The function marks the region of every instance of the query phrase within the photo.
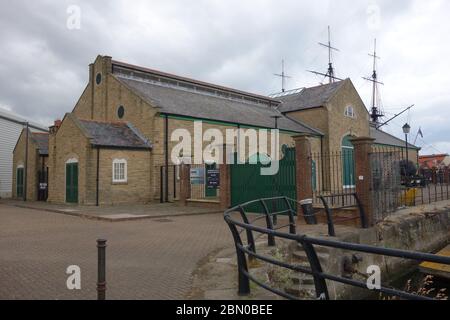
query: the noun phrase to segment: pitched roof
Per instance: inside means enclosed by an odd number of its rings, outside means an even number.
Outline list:
[[[121,148],[144,149],[151,149],[152,147],[151,143],[142,136],[131,124],[124,122],[104,122],[88,120],[83,120],[79,119],[78,121],[90,138],[92,146]]]
[[[391,146],[404,148],[406,146],[406,142],[405,141],[394,136],[379,129],[377,129],[372,125],[370,125],[370,136],[375,139],[375,144],[377,144]],[[412,149],[420,150],[420,148],[409,143],[408,142],[408,147]]]
[[[152,69],[134,65],[118,61],[113,60],[112,63],[113,73],[117,73],[124,70],[131,71],[136,71],[144,73],[148,75],[152,75],[156,77],[160,80],[162,78],[169,81],[181,82],[205,88],[236,94],[241,96],[260,100],[277,105],[281,102],[270,97],[252,93],[240,90],[219,85],[197,80],[172,74]]]
[[[21,125],[25,125],[27,121],[28,122],[29,128],[33,130],[38,130],[43,132],[47,132],[49,128],[39,124],[32,121],[28,121],[28,120],[14,113],[8,111],[2,108],[0,108],[0,118],[16,123]]]
[[[265,105],[256,103],[252,103],[242,100],[226,98],[211,94],[202,93],[180,88],[158,84],[147,81],[125,77],[119,75],[115,75],[118,80],[152,105],[159,108],[161,113],[166,114],[184,116],[207,120],[212,120],[245,125],[267,128],[274,128],[275,124],[274,116],[279,116],[278,125],[279,129],[301,133],[307,133],[313,135],[319,135],[321,133],[299,122],[285,117],[272,107]]]
[[[32,132],[31,135],[32,139],[34,140],[38,147],[38,151],[40,155],[47,155],[49,154],[48,150],[49,142],[49,135],[48,133],[44,133]]]
[[[342,80],[334,83],[307,88],[305,88],[299,92],[279,97],[278,98],[282,103],[278,109],[283,113],[293,112],[302,110],[315,108],[324,106],[334,94],[338,90],[339,90],[346,80]]]

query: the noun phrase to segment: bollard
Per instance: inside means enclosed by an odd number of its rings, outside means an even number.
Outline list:
[[[316,225],[317,223],[317,219],[314,213],[313,206],[313,200],[311,199],[306,199],[301,201],[300,202],[300,203],[303,213],[305,221],[308,225]]]
[[[98,270],[97,291],[97,300],[105,300],[106,298],[106,244],[107,240],[99,239],[98,241],[97,239],[98,257]]]

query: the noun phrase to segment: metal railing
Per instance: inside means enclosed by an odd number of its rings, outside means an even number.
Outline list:
[[[344,219],[334,220],[332,212],[333,210],[354,209],[354,208],[358,209],[361,226],[364,229],[368,228],[368,224],[365,213],[364,209],[356,193],[350,194],[341,194],[325,196],[319,196],[325,209],[327,220],[328,228],[328,232],[329,236],[335,237],[336,235],[334,225],[335,221],[344,221],[348,219]],[[341,206],[330,207],[328,202],[326,199],[332,198],[332,199],[336,198],[347,197],[350,195],[354,200],[354,204],[348,204],[346,205],[344,199]]]
[[[385,248],[367,245],[348,243],[332,240],[315,238],[296,233],[296,224],[292,223],[293,215],[291,210],[287,210],[289,215],[289,233],[279,231],[282,227],[275,228],[273,218],[284,213],[266,211],[264,216],[250,222],[246,208],[257,203],[261,204],[273,200],[283,200],[288,206],[289,199],[285,197],[268,199],[260,199],[240,205],[225,211],[224,218],[233,236],[237,255],[238,275],[238,294],[244,296],[250,294],[250,281],[263,288],[279,296],[289,299],[297,300],[299,298],[294,296],[260,281],[249,272],[247,260],[254,259],[292,271],[312,275],[317,299],[330,299],[326,280],[368,290],[367,283],[326,272],[322,267],[315,246],[347,250],[364,253],[412,260],[419,262],[424,261],[450,265],[450,258],[432,254]],[[310,267],[285,262],[256,253],[255,238],[254,233],[267,235],[269,246],[274,246],[276,238],[295,241],[302,246],[307,256]],[[380,293],[405,299],[432,300],[431,298],[414,294],[401,290],[381,286],[381,288],[371,290]],[[266,219],[268,227],[263,227],[252,224],[262,218]],[[247,241],[245,245],[241,234],[245,231]],[[243,221],[238,221],[235,217],[237,212]]]

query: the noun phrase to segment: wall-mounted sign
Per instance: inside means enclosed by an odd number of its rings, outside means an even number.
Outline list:
[[[190,171],[190,183],[193,185],[200,185],[205,183],[205,172],[204,168],[191,168]]]
[[[40,183],[39,185],[39,189],[42,190],[46,190],[48,185],[46,184],[48,183]]]
[[[207,169],[206,174],[206,187],[210,189],[217,189],[220,185],[220,174],[219,170],[215,169]]]

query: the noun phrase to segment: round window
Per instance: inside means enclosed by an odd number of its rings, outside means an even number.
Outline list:
[[[118,116],[121,120],[124,116],[125,110],[123,106],[119,106],[117,113]]]
[[[100,84],[102,80],[102,76],[101,73],[98,73],[96,76],[96,84],[98,85]]]

